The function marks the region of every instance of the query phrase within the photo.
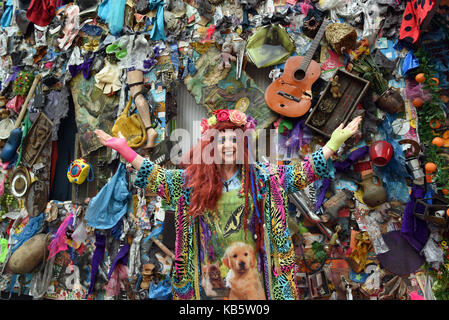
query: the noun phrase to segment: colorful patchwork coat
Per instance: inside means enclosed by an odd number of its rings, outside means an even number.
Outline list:
[[[334,169],[331,160],[325,160],[321,148],[304,161],[294,165],[276,165],[261,163],[254,164],[257,182],[264,205],[264,250],[263,259],[265,274],[264,278],[266,295],[268,299],[277,299],[281,300],[298,299],[295,275],[295,255],[294,248],[287,222],[288,208],[288,201],[287,194],[303,189],[312,182],[320,178],[333,178]],[[140,188],[148,188],[152,193],[157,193],[168,201],[176,209],[175,216],[175,225],[176,239],[174,264],[171,276],[173,299],[200,299],[201,283],[201,271],[198,244],[199,240],[198,223],[198,218],[189,219],[188,214],[191,197],[191,190],[184,185],[184,170],[178,169],[166,169],[145,159],[137,174],[135,185]],[[244,182],[242,178],[242,191]]]

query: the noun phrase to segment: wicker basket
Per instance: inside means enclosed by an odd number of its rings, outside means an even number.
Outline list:
[[[356,30],[352,27],[346,24],[338,23],[329,24],[326,28],[325,35],[327,40],[334,50],[339,54],[343,54],[350,49],[354,49],[356,45],[357,39],[357,35]]]

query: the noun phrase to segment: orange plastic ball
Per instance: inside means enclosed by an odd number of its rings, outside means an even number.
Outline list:
[[[415,98],[412,102],[414,106],[418,108],[422,106],[423,104],[423,100],[420,98]]]
[[[443,146],[445,141],[440,137],[436,137],[432,140],[432,144],[433,144],[438,147],[442,147]]]
[[[425,168],[426,172],[434,172],[438,169],[437,168],[436,164],[432,162],[429,162],[425,164]]]
[[[415,76],[415,80],[419,83],[423,83],[426,79],[425,75],[424,73],[420,73]]]

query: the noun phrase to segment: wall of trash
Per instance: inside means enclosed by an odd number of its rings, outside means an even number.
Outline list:
[[[300,192],[289,195],[288,225],[295,248],[297,289],[301,300],[449,300],[449,1],[445,0],[102,0],[0,0],[0,291],[3,299],[25,296],[34,299],[75,300],[121,300],[172,299],[170,275],[175,255],[175,210],[160,197],[133,185],[137,172],[114,151],[102,145],[93,131],[99,128],[111,134],[117,129],[136,135],[134,150],[164,167],[177,168],[169,159],[171,133],[177,128],[178,114],[187,114],[192,106],[180,103],[179,88],[183,88],[208,115],[218,109],[239,109],[256,120],[258,129],[273,129],[278,164],[293,164],[326,143],[334,129],[362,114],[363,120],[360,130],[339,149],[332,159],[335,170],[335,179],[319,179]],[[303,61],[318,63],[320,72],[307,92],[309,104],[297,113],[285,106],[299,102],[293,95],[268,88],[299,69]],[[152,126],[156,132],[151,141],[142,123],[131,116],[139,114],[130,92],[129,70],[143,70],[142,95],[148,102]],[[265,77],[270,86],[259,86],[251,76]],[[188,131],[200,130],[192,124]],[[95,219],[91,216],[95,204]]]

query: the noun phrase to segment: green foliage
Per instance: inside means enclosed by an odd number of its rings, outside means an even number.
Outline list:
[[[443,259],[443,264],[440,265],[438,269],[434,269],[430,264],[426,263],[425,262],[424,269],[434,280],[434,283],[432,289],[436,300],[449,300],[449,253],[447,245],[448,241],[447,239],[438,243],[438,245],[443,251],[444,261]]]
[[[388,82],[383,75],[386,70],[384,70],[375,63],[373,58],[369,55],[363,55],[356,60],[352,61],[353,65],[353,70],[360,73],[361,77],[369,81],[370,81],[370,86],[378,95],[382,95],[386,91],[388,90]]]
[[[321,243],[317,241],[314,241],[312,244],[312,249],[314,253],[315,259],[321,263],[322,262],[327,258],[327,255],[325,251],[324,250],[324,245]]]
[[[13,195],[6,192],[6,190],[10,190],[10,186],[7,184],[5,184],[5,190],[4,194],[0,197],[0,216],[2,216],[7,213],[13,210],[18,208],[19,204],[17,200]]]
[[[437,169],[434,181],[438,189],[449,189],[449,171],[445,168],[449,165],[445,157],[438,153],[438,148],[434,145],[432,143],[433,138],[435,138],[434,130],[428,125],[433,121],[444,122],[445,116],[440,104],[440,90],[437,85],[433,84],[431,79],[437,76],[434,65],[432,64],[430,55],[420,47],[414,54],[419,61],[419,67],[414,70],[411,74],[414,78],[415,74],[424,73],[426,79],[424,83],[423,90],[427,90],[431,96],[431,99],[423,104],[423,106],[417,109],[418,117],[418,130],[420,141],[425,147],[425,153],[426,161],[435,163],[437,165]],[[449,199],[449,194],[445,197]]]

